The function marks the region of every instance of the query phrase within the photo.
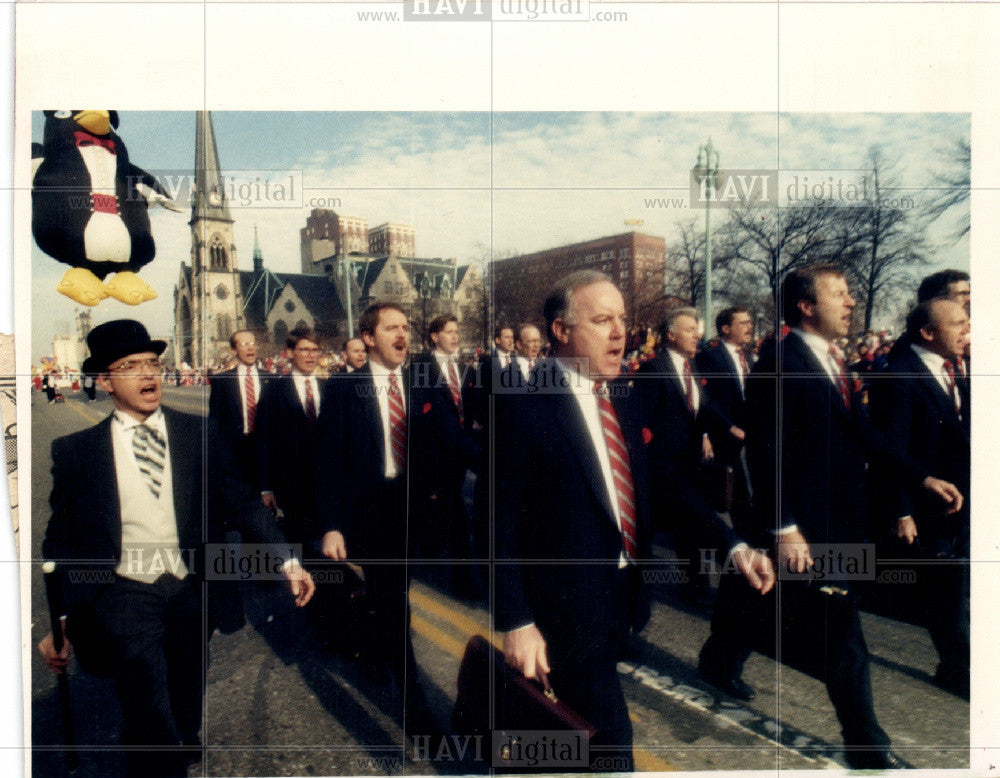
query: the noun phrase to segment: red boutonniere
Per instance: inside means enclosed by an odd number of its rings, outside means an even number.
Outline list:
[[[432,408],[432,404],[430,402],[426,402],[423,406],[422,408],[422,412],[424,415],[429,414]]]
[[[642,435],[644,443],[647,445],[652,441],[653,435],[652,431],[648,428],[644,427],[642,430]]]
[[[707,379],[705,378],[701,378],[700,381],[700,385],[704,387],[705,386],[707,385]]]
[[[854,393],[858,393],[862,392],[864,388],[864,384],[860,377],[854,374],[853,389]]]

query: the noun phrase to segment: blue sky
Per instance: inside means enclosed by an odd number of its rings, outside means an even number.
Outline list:
[[[645,197],[686,195],[689,171],[700,147],[710,136],[725,168],[852,169],[860,167],[870,146],[879,145],[896,160],[900,184],[917,195],[943,163],[942,151],[969,132],[968,114],[854,114],[596,113],[262,112],[214,112],[213,119],[223,170],[302,170],[306,202],[302,208],[232,208],[239,265],[250,268],[254,225],[258,226],[265,262],[274,270],[296,272],[299,267],[299,232],[311,207],[309,198],[341,198],[340,213],[366,217],[370,227],[385,221],[409,222],[415,227],[418,256],[457,258],[459,265],[482,256],[489,250],[525,252],[634,229],[672,239],[678,222],[704,215],[689,208],[647,208]],[[125,315],[142,318],[156,335],[172,335],[172,293],[180,262],[190,258],[189,216],[158,208],[150,211],[158,257],[142,273],[161,296],[137,309],[107,299],[94,310],[95,323]],[[133,163],[152,172],[191,173],[194,161],[195,113],[121,111],[119,131]],[[53,290],[66,267],[33,248],[33,361],[50,352],[52,335],[69,329],[75,304]],[[969,268],[968,240],[945,245],[950,223],[936,224],[937,264]],[[32,140],[42,141],[43,116],[38,112],[32,119]],[[641,227],[625,226],[625,219],[644,221]]]

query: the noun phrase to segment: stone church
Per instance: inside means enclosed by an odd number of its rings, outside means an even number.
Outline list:
[[[228,205],[210,111],[199,111],[196,120],[195,178],[192,196],[190,264],[183,262],[174,292],[176,359],[193,367],[230,358],[229,335],[237,329],[250,329],[256,333],[262,357],[280,352],[289,331],[302,324],[315,328],[324,347],[338,350],[344,339],[355,332],[358,315],[373,302],[387,299],[402,305],[409,313],[414,330],[414,350],[427,322],[440,313],[454,313],[460,321],[461,348],[472,349],[487,343],[486,293],[481,275],[474,265],[457,266],[454,258],[416,258],[414,228],[408,224],[386,223],[369,230],[365,218],[314,208],[300,232],[301,273],[273,272],[265,266],[256,228],[251,270],[239,270],[233,234],[234,222]]]

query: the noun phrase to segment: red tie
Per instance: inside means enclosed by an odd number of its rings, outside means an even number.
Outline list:
[[[391,372],[388,377],[389,383],[388,400],[389,406],[391,446],[393,459],[398,474],[402,473],[406,466],[407,444],[407,429],[406,420],[402,397],[397,380],[396,374]]]
[[[249,367],[246,372],[245,379],[246,410],[247,426],[248,433],[252,433],[254,430],[256,410],[256,402],[253,377]]]
[[[741,390],[745,392],[745,383],[749,374],[749,366],[745,355],[741,347],[737,352],[741,374],[741,378],[740,382]]]
[[[837,369],[837,383],[845,407],[849,412],[851,408],[851,395],[850,391],[844,363],[839,350],[833,343],[829,348],[829,353]]]
[[[315,403],[315,399],[312,388],[312,382],[310,377],[305,377],[305,412],[310,423],[317,421],[317,415]]]
[[[452,398],[458,411],[460,424],[464,423],[463,416],[462,401],[457,372],[454,360],[448,358],[448,382]]]
[[[955,376],[955,365],[953,361],[949,360],[944,360],[944,369],[946,373],[946,383],[957,414],[961,418],[961,409]]]
[[[605,385],[601,380],[594,383],[594,391],[597,397],[599,414],[610,461],[621,523],[622,540],[627,559],[633,561],[637,558],[636,522],[634,490],[629,457],[613,405],[608,398]]]
[[[684,362],[683,372],[684,388],[686,395],[687,408],[692,415],[697,415],[697,411],[694,404],[693,387],[693,380],[689,360],[685,359]]]

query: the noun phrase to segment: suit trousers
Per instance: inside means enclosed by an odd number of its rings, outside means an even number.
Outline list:
[[[853,763],[864,759],[873,747],[889,747],[890,739],[878,722],[874,708],[869,667],[869,655],[858,613],[855,595],[824,595],[802,581],[778,581],[782,640],[779,657],[784,662],[786,652],[791,663],[803,663],[824,681],[838,718],[849,760],[853,760],[851,751],[856,749]]]
[[[98,628],[106,634],[115,668],[116,689],[121,705],[124,720],[123,741],[128,776],[181,776],[187,774],[185,759],[192,751],[180,748],[186,745],[198,750],[207,657],[207,645],[199,586],[191,576],[182,581],[167,573],[151,584],[118,577],[98,598],[93,609]]]

